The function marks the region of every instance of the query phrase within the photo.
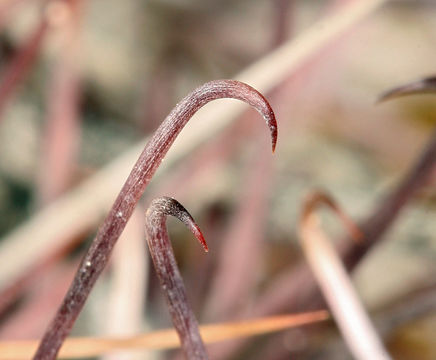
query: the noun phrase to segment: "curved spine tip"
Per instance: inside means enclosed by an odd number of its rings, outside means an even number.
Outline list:
[[[146,213],[146,224],[147,241],[151,255],[160,283],[168,304],[168,308],[175,328],[178,334],[182,348],[187,359],[198,360],[207,360],[208,356],[200,334],[197,321],[190,305],[189,305],[186,292],[181,275],[176,262],[165,224],[167,216],[173,216],[185,224],[207,251],[207,245],[201,231],[188,211],[175,199],[168,197],[161,197],[152,201]]]
[[[402,85],[396,87],[392,89],[388,90],[384,92],[377,98],[376,103],[377,104],[387,101],[406,96],[424,94],[432,94],[436,93],[436,76],[433,76],[421,79]]]
[[[355,241],[359,243],[365,241],[365,236],[361,229],[358,227],[338,205],[334,199],[327,193],[321,190],[314,190],[307,195],[303,205],[303,208],[300,219],[300,226],[304,226],[305,223],[310,220],[311,216],[320,205],[325,205],[329,207],[337,215],[349,232]]]

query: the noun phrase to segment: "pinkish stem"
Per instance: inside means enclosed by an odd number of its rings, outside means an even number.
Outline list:
[[[198,324],[191,308],[188,302],[186,292],[182,278],[178,269],[169,237],[165,225],[167,216],[174,216],[185,224],[201,243],[206,251],[208,251],[207,245],[199,228],[191,216],[187,211],[180,203],[173,199],[168,197],[164,197],[153,200],[146,213],[146,226],[147,240],[153,262],[164,293],[167,301],[170,314],[175,328],[178,334],[186,358],[196,360],[209,359],[199,332]]]
[[[181,101],[166,118],[147,144],[133,168],[103,224],[84,257],[73,281],[55,317],[49,326],[34,357],[35,360],[47,360],[54,359],[64,340],[70,332],[94,284],[107,263],[114,245],[118,239],[132,213],[134,208],[171,145],[184,126],[199,108],[213,100],[223,98],[232,98],[244,101],[261,113],[266,121],[271,133],[273,152],[275,148],[277,137],[277,125],[273,111],[266,99],[256,90],[248,85],[234,80],[216,80],[205,84],[199,87]]]

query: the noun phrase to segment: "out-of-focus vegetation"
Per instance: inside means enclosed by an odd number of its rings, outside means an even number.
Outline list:
[[[3,258],[1,252],[22,227],[43,211],[69,196],[74,199],[75,189],[153,132],[177,102],[199,84],[213,79],[231,78],[285,42],[291,41],[320,19],[358,0],[305,1],[281,0],[264,1],[74,0],[64,1],[4,0],[0,2],[0,81],[7,79],[11,64],[19,56],[42,22],[48,22],[35,57],[17,69],[26,73],[0,104],[0,260],[12,273],[0,269],[0,294],[14,295],[0,316],[0,340],[40,338],[67,290],[80,258],[118,191],[91,193],[85,201],[102,203],[84,231],[65,238],[63,248],[47,250],[47,258],[24,262],[30,266],[17,270],[13,265],[41,241],[36,232],[14,257]],[[156,195],[173,196],[186,206],[201,227],[211,250],[206,257],[185,229],[170,220],[169,227],[176,254],[193,308],[200,323],[225,321],[326,307],[317,303],[280,302],[280,291],[273,287],[281,279],[296,281],[292,271],[304,259],[295,234],[303,197],[314,188],[325,188],[356,221],[370,215],[418,158],[436,125],[436,96],[422,95],[376,105],[376,98],[386,89],[435,73],[436,5],[431,1],[391,1],[387,3],[333,40],[266,94],[278,118],[279,139],[275,154],[270,156],[267,133],[250,111],[169,169],[152,186],[140,205],[141,210]],[[353,274],[359,293],[396,360],[433,359],[436,351],[435,306],[420,307],[414,296],[435,295],[436,221],[435,175],[406,206],[378,244],[369,251]],[[146,253],[142,213],[138,213],[118,244],[111,264],[97,284],[73,332],[77,335],[130,334],[170,326],[167,309]],[[229,342],[208,347],[212,359],[287,359],[346,359],[351,358],[333,322],[270,335],[240,344]],[[158,359],[177,357],[177,353],[141,352],[130,357]],[[332,216],[322,217],[331,236],[342,236],[342,231]],[[80,204],[69,213],[59,213],[61,217],[80,216]],[[18,279],[25,284],[14,293],[11,288]],[[42,225],[50,229],[57,221],[54,216]],[[193,132],[199,123],[195,117],[188,126]],[[114,178],[128,176],[115,172]]]

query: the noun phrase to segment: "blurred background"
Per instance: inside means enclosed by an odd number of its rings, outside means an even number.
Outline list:
[[[312,190],[319,187],[329,192],[354,220],[369,218],[418,160],[436,125],[436,97],[427,94],[376,105],[376,100],[384,90],[436,73],[436,3],[430,0],[388,1],[308,55],[264,92],[277,115],[279,135],[276,153],[271,155],[267,128],[256,112],[249,110],[219,131],[212,130],[192,151],[184,152],[177,145],[169,151],[181,154],[177,162],[166,163],[152,181],[115,250],[110,265],[99,280],[74,329],[73,335],[128,335],[172,326],[146,247],[143,226],[145,207],[155,196],[174,196],[189,210],[203,231],[211,251],[206,256],[187,230],[173,219],[167,223],[191,303],[200,323],[228,321],[323,308],[323,303],[287,297],[287,286],[298,286],[304,294],[306,282],[297,276],[305,261],[295,232],[303,198]],[[326,19],[362,0],[301,1],[287,0],[235,0],[231,1],[191,0],[0,0],[0,264],[0,339],[40,339],[68,288],[80,259],[112,204],[144,142],[177,103],[194,88],[212,79],[231,78],[281,47],[297,39],[321,19]],[[352,272],[360,296],[395,359],[436,359],[436,268],[436,195],[434,175],[407,203],[400,214]],[[255,338],[208,346],[212,359],[351,359],[333,321]],[[178,351],[114,354],[117,359],[177,359]],[[339,238],[343,231],[333,216],[322,214],[329,232]],[[186,126],[194,133],[203,120],[199,114]],[[218,106],[225,108],[235,100],[222,100]],[[208,104],[201,113],[208,114]]]

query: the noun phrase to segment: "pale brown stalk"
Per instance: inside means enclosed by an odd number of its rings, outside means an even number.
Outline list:
[[[327,301],[344,338],[355,359],[362,360],[372,359],[377,360],[387,360],[391,358],[384,348],[381,341],[366,312],[338,255],[327,235],[320,228],[318,219],[314,213],[316,207],[322,204],[327,205],[336,213],[353,236],[360,239],[361,234],[357,227],[336,204],[330,197],[323,193],[313,192],[306,200],[303,205],[302,215],[299,224],[299,237],[307,260]]]

